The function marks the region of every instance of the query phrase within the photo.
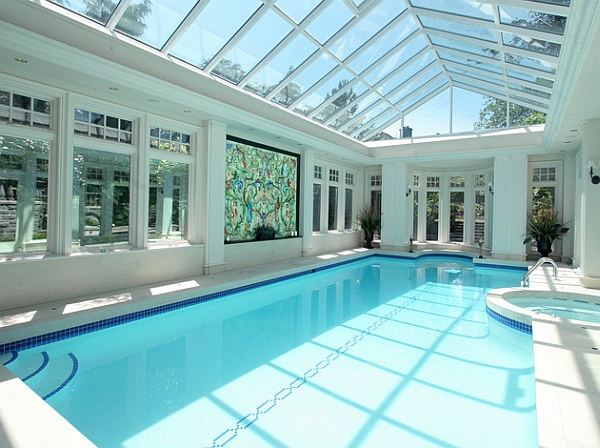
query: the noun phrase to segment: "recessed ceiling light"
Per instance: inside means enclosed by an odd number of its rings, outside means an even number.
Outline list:
[[[577,129],[571,129],[570,132],[577,132]]]
[[[567,144],[571,144],[571,141],[566,141],[563,143]]]
[[[187,114],[191,113],[191,110],[183,110],[183,112]]]
[[[28,62],[28,60],[23,58],[17,58],[19,57],[13,59],[15,60],[15,61],[23,64],[27,64]]]
[[[109,90],[114,91],[119,91],[119,88],[117,87],[111,86],[110,85]]]
[[[275,136],[275,139],[281,139],[281,137],[279,136]]]
[[[250,131],[254,131],[256,129],[251,127],[247,129]]]
[[[148,101],[147,102],[151,103],[152,104],[156,104],[161,103],[161,100],[154,98],[150,98],[146,100]]]

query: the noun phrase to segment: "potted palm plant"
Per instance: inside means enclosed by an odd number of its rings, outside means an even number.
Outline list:
[[[560,239],[569,229],[559,222],[558,217],[558,212],[555,212],[551,206],[543,206],[536,211],[528,215],[527,237],[524,239],[523,244],[535,241],[538,251],[542,257],[547,257],[552,251],[552,245],[554,241]]]
[[[371,206],[368,206],[359,211],[356,217],[355,223],[357,227],[357,230],[362,230],[364,233],[365,243],[365,247],[370,249],[372,246],[373,237],[374,233],[380,229],[381,223],[381,215],[378,210]]]

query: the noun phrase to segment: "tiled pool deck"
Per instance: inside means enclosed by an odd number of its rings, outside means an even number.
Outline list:
[[[534,344],[539,446],[545,448],[600,447],[600,349],[600,325],[589,324],[583,325],[549,317],[534,317],[532,325]],[[182,280],[176,284],[146,286],[101,297],[82,298],[79,302],[58,302],[34,308],[0,312],[0,344],[52,332],[59,329],[80,326],[125,314],[136,313],[158,306],[168,306],[190,296],[190,292],[198,296],[216,294],[221,290],[242,287],[247,284],[265,281],[284,275],[293,275],[325,265],[353,259],[364,255],[359,250],[344,252],[326,260],[318,257],[298,259],[231,271],[221,274]],[[0,447],[20,448],[57,447],[65,448],[94,446],[64,419],[4,367],[0,364]],[[558,280],[553,279],[550,267],[542,267],[532,275],[529,290],[584,292],[600,296],[600,291],[584,290],[578,286],[578,277],[569,266],[559,266]],[[393,255],[411,256],[411,254],[389,253]]]

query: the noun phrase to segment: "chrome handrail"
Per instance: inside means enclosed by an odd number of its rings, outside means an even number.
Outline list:
[[[529,286],[529,277],[537,268],[545,263],[549,263],[553,265],[553,270],[554,278],[558,280],[558,268],[556,262],[552,259],[548,257],[542,257],[527,271],[523,277],[521,284],[522,288],[523,287]]]

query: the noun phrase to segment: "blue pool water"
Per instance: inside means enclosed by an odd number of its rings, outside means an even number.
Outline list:
[[[558,317],[567,319],[578,320],[594,323],[600,323],[600,305],[583,301],[571,300],[556,298],[511,298],[509,302],[528,310]]]
[[[395,447],[537,447],[537,436],[531,336],[488,320],[484,294],[491,288],[518,286],[523,273],[501,269],[475,268],[469,259],[429,257],[416,261],[384,257],[370,258],[219,298],[209,302],[19,352],[0,355],[0,360],[99,447]]]

